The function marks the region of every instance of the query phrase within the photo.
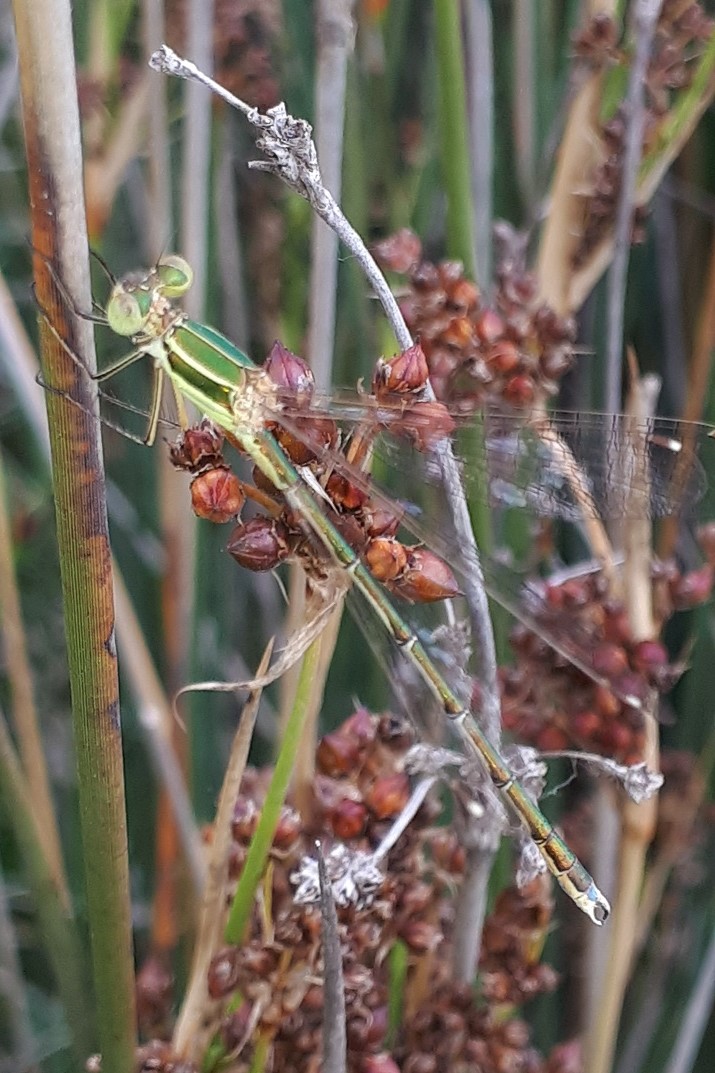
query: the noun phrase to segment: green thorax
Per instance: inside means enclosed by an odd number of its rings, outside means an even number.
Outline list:
[[[220,407],[230,410],[233,393],[245,386],[248,372],[257,370],[255,363],[217,330],[187,318],[178,323],[166,336],[167,358],[171,369],[171,373],[181,390],[201,408],[203,400],[211,400]]]

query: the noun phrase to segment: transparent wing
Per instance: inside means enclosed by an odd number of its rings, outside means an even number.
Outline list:
[[[475,430],[473,423],[458,418],[454,437],[469,498],[487,502],[495,515],[515,509],[519,516],[554,517],[577,525],[588,515],[614,519],[698,516],[713,507],[708,472],[715,473],[715,444],[709,427],[659,418],[636,424],[624,415],[558,413],[537,424],[525,425],[522,419],[503,414],[483,415]],[[389,510],[399,501],[404,529],[447,561],[459,578],[471,570],[469,557],[455,540],[436,462],[429,452],[417,450],[404,436],[404,414],[343,402],[338,406],[321,404],[315,412],[340,418],[345,447],[356,419],[363,435],[368,428],[374,433],[372,478],[347,463],[341,453],[325,452],[332,466]],[[494,599],[565,658],[597,682],[614,690],[625,702],[640,707],[644,700],[598,671],[593,664],[594,636],[568,617],[552,613],[542,586],[524,576],[529,556],[520,569],[511,552],[499,551],[481,560],[487,590]]]
[[[469,498],[494,506],[525,508],[537,515],[579,522],[583,517],[598,516],[604,521],[634,518],[656,519],[667,516],[709,516],[715,512],[711,475],[715,474],[715,429],[708,425],[658,417],[638,422],[626,415],[559,411],[531,420],[522,413],[487,411],[469,417],[452,413],[455,454],[461,460],[464,483]],[[439,472],[428,451],[415,448],[414,438],[423,440],[430,437],[430,410],[421,422],[418,409],[406,410],[343,400],[332,402],[318,399],[311,409],[342,423],[370,423],[380,432],[374,446],[374,458],[383,461],[385,469],[405,474],[419,470],[422,481],[439,482]]]

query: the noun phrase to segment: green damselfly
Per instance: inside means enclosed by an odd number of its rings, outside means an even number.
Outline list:
[[[335,563],[346,571],[400,651],[408,658],[431,691],[469,752],[477,755],[497,789],[509,800],[560,886],[595,923],[603,924],[610,907],[591,877],[519,783],[427,652],[421,641],[350,544],[325,514],[316,493],[265,425],[284,421],[280,391],[264,370],[215,329],[192,320],[173,303],[190,288],[192,276],[189,264],[176,256],[166,256],[154,267],[116,280],[102,317],[92,317],[133,342],[133,350],[97,374],[96,379],[104,382],[143,357],[150,357],[156,373],[145,440],[148,445],[156,440],[164,381],[171,383],[181,423],[187,425],[186,400],[235,440]],[[476,480],[499,504],[531,507],[539,513],[574,520],[584,512],[609,517],[633,514],[649,518],[684,510],[705,496],[707,475],[701,461],[709,429],[661,418],[634,427],[624,415],[558,414],[550,418],[546,430],[517,424],[498,414],[486,433],[487,459]],[[645,442],[652,473],[642,488],[623,474],[615,482],[609,458],[622,459],[635,442]],[[569,447],[566,456],[554,459],[570,441],[576,457],[596,459],[586,485],[575,485],[568,471]],[[555,645],[588,674],[594,676],[577,644],[566,639]],[[509,593],[503,570],[494,581],[498,600],[515,610],[516,592]],[[332,408],[348,421],[361,421],[353,402],[338,403]],[[308,415],[320,416],[320,408],[310,408]]]
[[[327,517],[310,486],[266,426],[281,417],[279,392],[269,377],[221,333],[188,317],[173,303],[191,286],[191,268],[178,256],[166,256],[152,269],[127,275],[114,284],[103,317],[92,317],[133,342],[133,350],[95,376],[104,382],[143,357],[151,358],[155,373],[153,394],[145,442],[150,445],[156,438],[163,387],[167,379],[173,390],[182,423],[186,423],[184,403],[186,399],[237,442],[336,564],[345,570],[401,652],[408,658],[436,698],[469,753],[479,758],[494,785],[515,809],[560,886],[595,923],[603,924],[609,912],[608,903],[584,868],[511,773],[508,766],[481,731],[472,714],[430,658],[424,646],[350,544]],[[501,469],[491,491],[506,504],[530,501],[536,508],[568,518],[591,503],[595,513],[602,505],[604,492],[615,495],[597,481],[575,500],[571,481],[558,479],[544,490],[543,475],[549,471],[548,458],[533,462],[540,452],[527,452],[513,430],[498,431],[491,438],[494,456],[501,459]],[[655,489],[649,488],[639,509],[648,516],[673,510],[669,489],[675,469]],[[678,462],[678,423],[661,423],[649,432],[650,444]],[[685,501],[702,496],[706,482],[700,463],[695,459],[679,492]],[[625,425],[614,423],[610,435],[622,437]],[[583,435],[587,435],[589,419],[574,426]],[[591,430],[601,436],[605,425],[602,420]]]
[[[156,436],[164,380],[169,380],[182,415],[186,399],[237,442],[330,554],[347,572],[402,652],[409,658],[441,704],[450,721],[471,752],[480,758],[493,782],[517,811],[561,887],[594,922],[602,924],[610,908],[592,879],[519,784],[513,778],[505,762],[486,739],[470,713],[433,664],[421,643],[348,543],[326,517],[294,465],[265,426],[276,400],[275,386],[252,361],[220,333],[187,317],[171,300],[181,296],[191,284],[191,269],[178,257],[165,257],[150,271],[128,275],[114,285],[106,309],[106,324],[116,333],[133,341],[133,350],[95,376],[105,381],[144,356],[150,357],[156,373],[146,441],[150,445]]]

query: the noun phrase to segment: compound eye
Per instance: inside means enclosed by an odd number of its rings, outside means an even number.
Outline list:
[[[157,264],[156,272],[161,290],[165,297],[170,298],[180,297],[191,287],[193,280],[193,271],[187,261],[178,255],[164,255]]]
[[[107,305],[106,314],[109,327],[119,335],[129,337],[139,333],[147,318],[147,312],[143,311],[140,303],[135,295],[122,290],[118,290],[111,295]]]

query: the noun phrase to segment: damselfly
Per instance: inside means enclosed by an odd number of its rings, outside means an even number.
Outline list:
[[[153,269],[128,275],[114,284],[102,319],[116,334],[131,339],[134,349],[95,377],[105,381],[144,356],[151,358],[156,373],[146,441],[151,444],[156,436],[164,381],[168,378],[182,416],[185,399],[234,439],[335,563],[341,565],[396,644],[435,695],[454,730],[471,754],[480,759],[494,784],[517,812],[561,887],[596,924],[604,923],[610,906],[589,875],[511,773],[506,763],[481,731],[472,714],[430,658],[423,645],[345,537],[327,516],[313,490],[267,426],[285,421],[276,384],[221,333],[186,316],[173,302],[191,286],[191,269],[180,257],[164,257]],[[561,418],[539,429],[523,429],[504,418],[485,432],[486,457],[493,456],[480,483],[490,497],[505,503],[526,501],[572,519],[576,511],[599,513],[613,493],[602,475],[591,476],[585,489],[577,487],[560,434],[566,431]],[[694,443],[677,424],[653,423],[630,432],[626,418],[610,418],[591,428],[594,439],[606,431],[619,449],[644,440],[650,453],[665,452],[671,468],[657,466],[658,481],[642,489],[636,509],[647,516],[672,511],[678,502],[696,501],[706,489],[705,473],[693,449],[702,447],[702,435]],[[678,500],[672,485],[687,454]],[[574,430],[581,435],[588,430],[588,423],[575,422]],[[608,443],[602,440],[601,457],[607,458]],[[378,408],[373,411],[373,421],[383,420]]]

